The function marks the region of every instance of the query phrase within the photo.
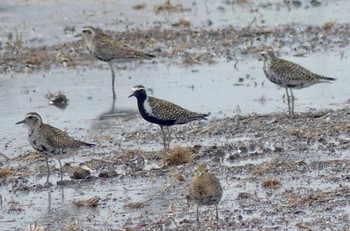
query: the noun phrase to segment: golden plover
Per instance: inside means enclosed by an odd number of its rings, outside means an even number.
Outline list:
[[[327,77],[316,74],[301,66],[295,63],[276,57],[275,52],[270,48],[266,49],[263,49],[260,53],[261,58],[264,62],[263,69],[267,78],[272,82],[280,86],[285,88],[287,97],[289,114],[294,116],[294,103],[295,97],[294,97],[292,89],[299,89],[311,86],[311,85],[319,83],[333,81],[337,79],[333,78]],[[290,89],[291,96],[289,95],[288,88]]]
[[[81,34],[76,36],[82,36],[83,39],[88,50],[99,60],[104,61],[108,63],[110,67],[112,75],[112,83],[113,99],[117,98],[116,97],[115,90],[114,91],[115,73],[112,65],[114,62],[119,63],[132,61],[136,60],[149,59],[155,58],[155,55],[150,54],[138,51],[130,48],[114,40],[100,29],[88,26],[90,27],[84,27]]]
[[[218,210],[218,204],[221,199],[223,194],[223,190],[219,180],[213,174],[209,173],[208,168],[203,164],[199,164],[195,169],[194,175],[189,184],[190,198],[197,203],[197,221],[199,224],[199,217],[198,208],[200,205],[204,205],[208,206],[215,205],[216,209],[217,230],[218,228],[219,219]]]
[[[65,155],[69,155],[71,151],[75,151],[81,147],[92,147],[95,145],[78,140],[74,139],[65,132],[59,129],[44,123],[43,122],[41,117],[38,113],[34,112],[29,112],[22,121],[17,122],[16,124],[23,124],[27,125],[28,129],[28,138],[29,142],[33,148],[43,154],[45,158],[47,166],[47,183],[49,182],[49,178],[50,172],[48,160],[49,157],[54,157],[58,160],[60,165],[61,181],[63,180],[63,174],[62,165],[60,159],[65,157]]]
[[[129,97],[135,96],[137,99],[138,108],[141,115],[147,122],[158,124],[161,128],[162,133],[163,137],[164,150],[169,149],[170,143],[170,135],[169,126],[180,124],[184,124],[196,120],[206,119],[209,114],[205,114],[193,112],[185,109],[175,104],[165,100],[156,98],[151,96],[148,96],[146,92],[145,87],[141,85],[137,85],[132,88],[132,93]],[[167,138],[164,129],[165,126],[167,130],[168,137]],[[168,143],[165,141],[168,140]]]

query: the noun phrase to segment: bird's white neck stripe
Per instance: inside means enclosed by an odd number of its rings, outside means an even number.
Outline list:
[[[146,113],[151,116],[154,116],[152,107],[151,106],[149,102],[149,98],[147,96],[147,98],[144,102],[144,108]]]

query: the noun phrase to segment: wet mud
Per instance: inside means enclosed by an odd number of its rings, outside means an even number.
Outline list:
[[[349,230],[350,166],[350,117],[347,72],[349,52],[350,25],[339,11],[339,4],[350,5],[345,1],[232,1],[174,2],[149,3],[121,1],[136,14],[140,13],[152,17],[146,25],[136,16],[134,22],[119,20],[113,27],[98,17],[95,21],[120,43],[157,55],[154,61],[117,65],[122,75],[120,79],[117,103],[109,110],[111,102],[108,76],[95,80],[87,75],[109,75],[108,71],[102,62],[95,60],[80,41],[74,37],[85,24],[93,22],[88,20],[68,26],[60,21],[60,30],[46,29],[41,34],[53,34],[54,42],[60,36],[65,38],[54,44],[47,38],[38,39],[35,29],[29,38],[7,20],[1,40],[0,65],[4,124],[1,125],[0,156],[0,226],[2,230],[46,230],[216,230],[215,207],[199,207],[200,223],[196,224],[196,206],[188,196],[188,182],[197,163],[204,163],[220,179],[224,192],[219,207],[219,230]],[[257,60],[257,50],[270,45],[283,57],[302,58],[328,57],[329,65],[313,63],[314,69],[331,70],[339,82],[325,86],[309,98],[298,92],[296,104],[297,112],[293,118],[287,115],[282,90],[269,97],[264,94],[276,86],[266,87],[262,79],[258,80],[255,76],[264,75]],[[212,112],[209,119],[171,128],[173,137],[170,152],[163,152],[159,127],[143,121],[136,110],[136,101],[125,99],[135,80],[149,83],[149,92],[165,96],[177,103],[189,101],[195,111]],[[26,127],[13,128],[15,122],[24,116],[24,111],[45,111],[44,121],[68,131],[71,135],[97,144],[95,149],[82,150],[63,161],[64,179],[61,183],[58,161],[50,159],[50,183],[46,184],[46,166],[44,157],[32,150],[26,140]],[[110,19],[109,1],[102,3],[91,2],[91,6],[102,5],[103,13],[91,14],[91,8],[84,13],[85,18],[103,15]],[[334,8],[333,14],[322,21],[316,21],[307,13]],[[14,1],[13,5],[4,5],[0,10],[5,15],[24,5],[23,1]],[[289,17],[292,13],[305,15],[305,20],[289,22]],[[223,98],[214,103],[197,92]],[[36,2],[38,9],[50,6],[52,1]],[[228,80],[233,74],[223,76],[216,71],[237,73],[234,81]],[[240,23],[224,21],[233,15],[241,19]],[[176,78],[169,73],[166,78],[158,76],[169,71],[181,76]],[[60,6],[68,12],[69,4],[63,0]],[[284,14],[288,16],[276,24],[274,20]],[[59,83],[63,81],[72,84],[65,89]],[[146,75],[144,79],[134,79],[135,74]],[[243,97],[245,93],[249,95],[258,93],[248,100]],[[211,91],[201,85],[213,85]],[[181,73],[191,72],[182,79]],[[59,86],[53,90],[50,85]],[[79,110],[81,117],[75,116]]]
[[[215,208],[200,207],[201,221],[198,228],[195,219],[195,207],[188,198],[187,182],[191,177],[196,164],[202,162],[208,164],[210,171],[218,176],[224,189],[224,195],[219,205],[221,230],[225,230],[266,228],[275,230],[288,229],[330,229],[347,230],[349,222],[349,211],[348,202],[350,194],[349,181],[350,162],[348,160],[350,140],[349,135],[349,127],[350,111],[345,109],[302,113],[293,118],[280,114],[237,116],[231,118],[215,119],[186,126],[176,130],[170,153],[164,154],[161,150],[160,129],[145,129],[141,132],[135,131],[125,132],[123,136],[126,142],[148,143],[153,139],[156,151],[145,151],[141,148],[100,152],[84,152],[73,165],[82,166],[89,172],[83,179],[79,179],[69,163],[64,164],[64,169],[72,178],[66,176],[63,182],[59,181],[59,165],[51,160],[54,175],[52,184],[36,183],[40,178],[42,182],[46,179],[46,167],[44,159],[35,153],[26,153],[13,159],[4,160],[1,169],[1,185],[8,190],[6,194],[2,194],[2,207],[8,227],[15,227],[18,217],[39,212],[43,217],[54,216],[48,223],[36,221],[53,229],[64,227],[70,223],[73,216],[78,228],[72,230],[118,230],[122,229],[137,230],[215,230]],[[61,214],[58,221],[56,211],[46,207],[51,203],[46,196],[54,196],[60,210],[70,210],[72,214],[68,216]],[[94,141],[101,144],[108,142],[103,136]],[[42,201],[42,206],[34,205],[38,200]],[[32,194],[41,195],[39,200]],[[25,202],[26,196],[32,200]],[[86,216],[92,216],[89,220]]]

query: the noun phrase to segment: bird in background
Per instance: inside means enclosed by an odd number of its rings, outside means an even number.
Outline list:
[[[54,157],[59,161],[61,177],[61,181],[63,181],[63,172],[62,165],[60,159],[72,154],[72,152],[77,150],[82,147],[94,147],[95,144],[88,143],[75,139],[71,137],[65,132],[59,129],[47,124],[43,123],[41,116],[35,112],[29,112],[22,121],[17,122],[16,124],[25,124],[28,129],[28,138],[29,142],[34,149],[44,155],[47,167],[47,183],[49,183],[50,168],[49,167],[48,158]]]
[[[139,111],[142,117],[147,121],[151,123],[157,124],[160,126],[163,138],[164,151],[170,150],[169,149],[171,138],[169,127],[174,125],[181,124],[185,124],[192,121],[205,119],[209,116],[209,112],[208,114],[199,113],[190,111],[179,106],[171,102],[165,100],[150,96],[148,96],[145,87],[142,85],[137,85],[132,88],[132,93],[129,97],[135,96],[137,99],[137,103]],[[164,127],[168,131],[166,132],[164,131]]]
[[[104,33],[101,29],[88,26],[82,29],[81,33],[75,37],[82,36],[84,42],[87,48],[97,59],[102,61],[107,62],[110,67],[112,76],[112,85],[113,99],[116,99],[115,86],[115,72],[112,65],[114,63],[118,63],[129,62],[137,60],[151,59],[157,57],[154,55],[142,52],[132,49],[125,45],[120,43],[112,38],[112,37]]]
[[[217,231],[219,228],[219,221],[218,204],[221,199],[223,194],[223,190],[220,181],[214,175],[210,173],[207,167],[203,164],[199,164],[195,169],[193,177],[189,183],[190,198],[196,202],[197,206],[197,222],[199,225],[199,206],[205,205],[210,206],[215,205],[216,209]]]
[[[266,76],[271,82],[281,87],[285,87],[288,105],[289,115],[294,116],[294,104],[295,98],[292,89],[299,89],[307,87],[319,83],[328,82],[336,80],[335,78],[326,77],[312,72],[305,68],[300,65],[290,61],[279,58],[276,56],[274,51],[270,48],[264,48],[259,52],[260,58],[264,62],[263,69]],[[289,95],[288,89],[291,91]]]

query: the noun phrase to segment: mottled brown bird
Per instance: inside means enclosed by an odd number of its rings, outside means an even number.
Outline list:
[[[223,190],[219,180],[213,174],[209,173],[208,168],[203,164],[199,164],[195,169],[194,175],[189,184],[190,198],[194,200],[197,204],[197,221],[199,224],[199,214],[198,209],[200,205],[204,205],[208,206],[215,205],[216,207],[216,211],[217,229],[219,221],[218,208],[218,204],[221,199],[223,194]]]
[[[270,81],[286,89],[286,95],[287,97],[289,114],[294,116],[294,103],[295,97],[294,97],[292,89],[299,89],[311,86],[311,85],[319,83],[333,81],[337,79],[319,75],[314,73],[303,67],[298,64],[276,57],[275,52],[271,48],[267,48],[260,51],[261,58],[264,62],[263,70],[266,76]],[[291,96],[289,96],[288,87],[290,90]]]
[[[43,154],[45,158],[47,166],[48,173],[47,178],[47,184],[49,181],[50,169],[49,167],[48,158],[54,157],[58,160],[60,165],[61,181],[63,180],[63,176],[62,165],[60,159],[70,154],[70,152],[78,150],[81,147],[92,147],[95,145],[71,138],[67,133],[59,129],[44,123],[43,122],[41,117],[38,113],[34,112],[29,112],[22,121],[17,122],[16,124],[23,124],[27,125],[28,129],[28,138],[29,142],[33,148]]]
[[[81,35],[76,36],[82,36],[84,41],[87,48],[96,58],[100,60],[108,63],[110,67],[112,75],[112,82],[113,98],[116,99],[115,89],[114,91],[115,74],[114,70],[112,66],[113,63],[119,63],[132,61],[146,59],[150,59],[155,58],[155,55],[150,54],[142,52],[129,48],[129,47],[114,40],[108,35],[104,33],[101,29],[88,26],[83,28]]]
[[[148,96],[146,92],[145,87],[141,85],[137,85],[132,88],[132,93],[129,97],[135,96],[137,99],[138,108],[141,115],[147,122],[158,124],[161,128],[163,136],[164,151],[165,150],[169,149],[170,141],[170,135],[169,126],[180,124],[184,124],[196,120],[206,119],[209,114],[204,114],[190,111],[168,101],[150,96]],[[164,126],[167,129],[168,137],[167,136],[164,130]],[[168,139],[168,144],[166,141]]]

